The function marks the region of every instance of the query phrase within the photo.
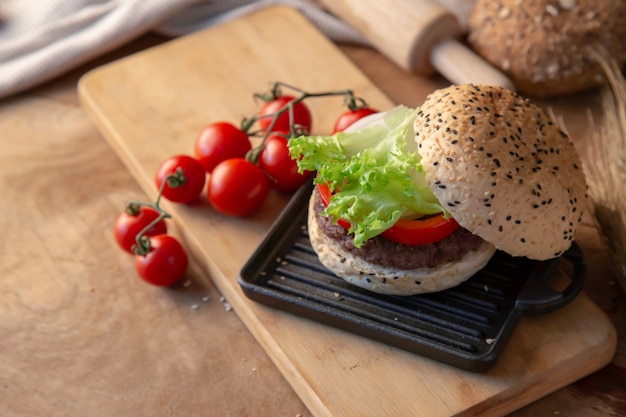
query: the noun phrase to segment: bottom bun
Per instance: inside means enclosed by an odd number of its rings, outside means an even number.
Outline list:
[[[352,284],[376,293],[407,296],[411,295],[441,291],[456,286],[469,278],[484,267],[495,253],[495,246],[485,241],[475,250],[467,253],[457,261],[446,263],[433,268],[421,268],[406,270],[390,267],[385,267],[368,262],[347,252],[336,242],[323,233],[316,220],[313,207],[313,196],[309,202],[308,225],[310,241],[322,264],[337,276]]]

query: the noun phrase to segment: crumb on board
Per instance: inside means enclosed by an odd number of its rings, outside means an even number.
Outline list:
[[[222,296],[221,295],[220,300],[223,304],[224,305],[224,309],[229,312],[230,311],[232,311],[232,307],[230,303],[229,304],[224,296]]]

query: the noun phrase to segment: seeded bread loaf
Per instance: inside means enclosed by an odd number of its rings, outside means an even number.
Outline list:
[[[622,0],[479,0],[469,20],[469,31],[468,40],[473,49],[512,80],[519,92],[525,95],[537,97],[548,97],[578,92],[598,85],[602,80],[603,72],[595,58],[594,50],[606,50],[623,66],[626,62],[626,1]]]

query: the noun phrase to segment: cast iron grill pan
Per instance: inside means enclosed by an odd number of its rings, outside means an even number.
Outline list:
[[[486,267],[467,281],[457,287],[440,292],[406,297],[376,294],[349,284],[328,271],[319,261],[310,244],[306,224],[308,200],[312,190],[310,185],[305,185],[297,192],[270,230],[259,247],[243,267],[237,280],[247,297],[259,303],[332,326],[472,372],[484,372],[493,366],[522,315],[546,314],[564,306],[576,297],[584,284],[585,268],[584,257],[576,243],[560,258],[541,262],[513,257],[498,251]],[[570,263],[568,271],[571,280],[563,291],[551,289],[551,278],[561,266],[563,261]]]

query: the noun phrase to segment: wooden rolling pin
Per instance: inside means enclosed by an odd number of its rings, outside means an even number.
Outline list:
[[[384,54],[403,69],[423,75],[430,75],[437,72],[454,84],[471,83],[479,83],[497,85],[514,90],[514,84],[502,73],[493,67],[458,40],[463,33],[457,18],[447,9],[434,1],[426,0],[319,0],[329,11],[352,26],[371,42],[372,46]]]

